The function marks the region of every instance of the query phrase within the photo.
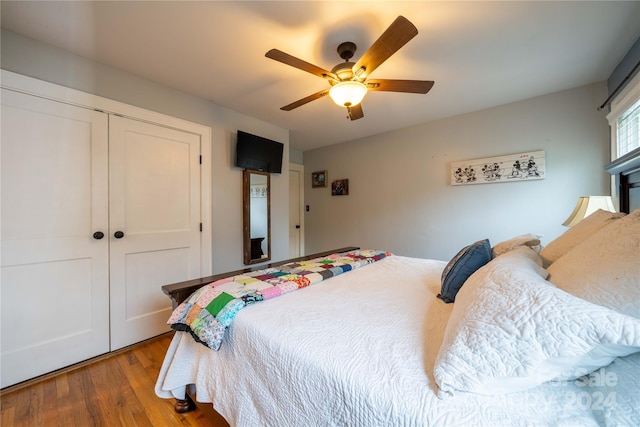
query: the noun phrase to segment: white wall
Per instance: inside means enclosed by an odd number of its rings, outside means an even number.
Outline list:
[[[290,162],[292,163],[299,164],[303,165],[303,152],[298,150],[292,149],[289,150]]]
[[[212,127],[212,265],[214,274],[242,268],[242,170],[233,166],[236,130],[241,129],[285,144],[283,164],[287,165],[289,161],[288,150],[289,134],[287,130],[216,105],[208,101],[155,83],[117,69],[111,68],[2,29],[0,57],[2,68],[7,70],[140,107]],[[284,166],[282,174],[271,175],[272,219],[272,260],[288,259],[288,168]]]
[[[293,155],[292,161],[305,163],[305,204],[310,205],[310,212],[305,213],[305,251],[309,253],[349,245],[386,249],[402,255],[448,259],[462,247],[474,240],[487,237],[494,243],[521,233],[532,232],[544,234],[543,241],[549,241],[565,230],[560,224],[571,211],[578,196],[586,194],[608,194],[608,176],[601,168],[608,160],[608,128],[604,115],[595,109],[606,97],[605,84],[597,84],[451,118],[335,146]],[[285,143],[284,165],[289,163],[288,131],[198,98],[3,30],[0,62],[5,69],[212,127],[212,162],[213,272],[222,272],[242,267],[242,171],[232,166],[236,130],[240,129]],[[451,187],[448,182],[449,162],[529,151],[546,149],[547,179],[537,181]],[[285,166],[281,175],[272,174],[272,260],[288,259],[288,170]],[[329,188],[311,189],[309,172],[327,169],[329,180],[349,178],[350,195],[331,197]]]
[[[305,180],[305,204],[311,206],[305,217],[307,253],[349,245],[388,250],[400,255],[448,260],[461,248],[478,239],[489,238],[493,244],[520,234],[532,232],[544,235],[543,244],[566,230],[561,224],[571,212],[579,195],[609,195],[609,176],[602,168],[609,160],[609,142],[608,125],[603,112],[595,110],[606,97],[606,86],[602,83],[578,88],[425,124],[334,146],[304,152]],[[546,149],[546,180],[455,186],[449,185],[449,164],[456,161]],[[348,178],[350,194],[346,196],[331,196],[329,188],[310,188],[310,171],[328,170],[328,180]]]

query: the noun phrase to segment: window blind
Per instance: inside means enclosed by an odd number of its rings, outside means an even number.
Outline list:
[[[617,156],[620,157],[640,146],[640,100],[638,100],[628,109],[617,118]]]

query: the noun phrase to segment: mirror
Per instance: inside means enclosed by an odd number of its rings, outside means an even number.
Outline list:
[[[243,242],[244,264],[253,264],[271,260],[270,227],[270,173],[251,170],[244,170],[243,175]]]

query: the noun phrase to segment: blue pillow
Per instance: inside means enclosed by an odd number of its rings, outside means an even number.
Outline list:
[[[492,258],[492,250],[488,239],[484,239],[476,242],[464,248],[448,263],[443,272],[441,280],[442,282],[441,293],[437,295],[446,303],[453,303],[456,295],[467,279],[477,270],[489,262]]]

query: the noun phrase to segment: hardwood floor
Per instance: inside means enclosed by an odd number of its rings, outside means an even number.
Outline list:
[[[184,414],[176,414],[173,408],[174,400],[161,399],[155,395],[154,386],[166,351],[173,334],[165,334],[119,353],[79,368],[61,373],[34,384],[21,388],[11,387],[3,390],[0,400],[1,413],[0,426],[58,426],[62,427],[115,426],[184,426],[229,427],[223,418],[213,410],[210,404],[198,404],[197,410]]]

